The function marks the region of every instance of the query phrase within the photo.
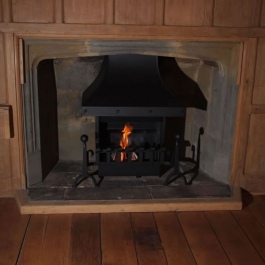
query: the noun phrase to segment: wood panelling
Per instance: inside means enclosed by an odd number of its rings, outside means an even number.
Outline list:
[[[1,32],[0,34],[0,81],[1,79],[0,86],[0,104],[7,103],[6,82],[5,77],[5,58],[4,41],[4,36]]]
[[[0,178],[0,197],[13,197],[13,196],[12,179],[10,178]]]
[[[156,18],[155,20],[156,8],[156,1],[154,0],[144,0],[146,1],[138,0],[126,0],[128,1],[120,0],[115,0],[115,24],[130,24],[147,25],[151,25],[155,24]]]
[[[2,1],[0,1],[0,22],[4,21],[3,20],[3,15],[2,17],[3,12],[2,5]]]
[[[10,124],[11,118],[11,107],[7,105],[4,105],[0,104],[0,139],[10,139],[11,137],[11,122]]]
[[[9,196],[11,193],[11,180],[7,178],[11,177],[11,176],[10,169],[11,171],[10,164],[9,143],[9,141],[8,140],[0,139],[0,147],[1,145],[0,152],[0,196]],[[0,86],[0,103],[6,102],[7,98],[6,97],[5,74],[5,70],[4,51],[3,38],[3,34],[0,34],[0,81],[1,79]],[[3,128],[3,124],[2,127],[0,128]]]
[[[9,0],[4,0],[0,1],[1,3],[2,1],[2,18],[4,22],[10,22],[12,21],[11,6],[11,1]]]
[[[265,27],[265,1],[262,1],[261,17],[260,25],[261,27]]]
[[[13,34],[9,33],[4,36],[5,43],[6,61],[5,65],[6,73],[6,84],[8,95],[8,102],[12,107],[12,125],[14,133],[14,137],[9,140],[10,148],[10,161],[12,161],[10,170],[12,175],[12,184],[14,189],[18,189],[21,188],[21,183],[24,181],[20,178],[25,178],[25,176],[21,169],[24,164],[21,160],[21,156],[23,148],[22,139],[22,130],[23,126],[22,115],[22,98],[20,86],[17,77],[19,76],[19,72],[15,65],[16,49],[14,42],[14,38]]]
[[[212,22],[213,0],[184,0],[186,1],[180,0],[165,0],[165,16],[164,20],[166,25],[190,26],[211,26]]]
[[[50,23],[54,22],[55,12],[54,8],[55,6],[54,0],[13,0],[12,3],[13,21],[16,22],[27,22],[46,23]]]
[[[63,0],[55,0],[55,23],[63,23]]]
[[[0,140],[0,175],[0,179],[2,178],[6,178],[11,177],[11,168],[10,153],[9,140],[1,139]]]
[[[64,0],[64,22],[67,23],[78,23],[99,24],[103,24],[105,21],[105,0],[72,0]]]
[[[258,27],[260,22],[261,8],[262,0],[215,0],[214,13],[214,26],[240,27]]]
[[[248,175],[260,175],[264,176],[265,168],[265,143],[264,139],[265,125],[265,114],[253,114],[250,119],[250,123],[248,139],[245,168],[245,174]]]
[[[253,93],[252,103],[255,104],[261,104],[259,105],[265,104],[265,70],[264,66],[265,56],[265,39],[263,38],[259,40],[258,45],[258,49],[256,63],[254,88]]]
[[[257,39],[251,38],[244,42],[244,47],[242,57],[242,67],[238,79],[240,85],[239,89],[237,107],[237,112],[235,122],[235,134],[233,146],[233,152],[231,174],[231,178],[230,183],[238,186],[244,171],[245,163],[245,158],[247,146],[247,141],[249,126],[249,114],[251,111],[251,98],[254,81],[255,68],[255,64],[257,48]]]

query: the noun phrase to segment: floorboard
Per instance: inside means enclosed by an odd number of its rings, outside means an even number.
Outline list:
[[[24,262],[29,262],[24,264],[36,264],[41,265],[54,264],[58,265],[67,264],[69,257],[70,236],[71,222],[72,215],[44,215],[42,219],[40,215],[33,218],[30,223],[29,228],[26,235],[25,242],[22,248],[21,265]],[[36,244],[33,249],[29,247],[35,243]],[[38,225],[40,225],[40,231],[38,231]],[[36,259],[34,263],[34,256],[36,255]],[[32,253],[36,251],[36,253]]]
[[[233,211],[232,213],[234,217],[237,221],[247,236],[248,238],[252,243],[264,261],[265,261],[265,230],[264,228],[258,220],[249,209],[244,209],[246,210],[238,211]]]
[[[101,214],[101,223],[102,257],[102,265],[134,265],[138,264],[137,258],[131,226],[130,215],[129,213],[118,213],[114,214]]]
[[[21,265],[32,265],[39,264],[41,259],[43,246],[48,220],[49,215],[32,215],[30,220],[29,225],[22,248],[20,255],[18,264]]]
[[[19,212],[18,207],[14,199],[0,199],[5,201],[2,205],[0,213],[0,265],[12,265],[16,264],[24,238],[25,233],[27,229],[28,223],[30,216],[28,215],[21,215]]]
[[[197,264],[203,265],[207,264],[216,265],[223,265],[230,264],[229,260],[224,251],[220,243],[212,229],[207,220],[202,212],[192,212],[188,213],[182,212],[184,213],[178,213],[178,217],[187,239],[194,256]]]
[[[73,219],[71,233],[70,256],[70,264],[73,265],[89,264],[90,265],[101,265],[101,250],[100,243],[101,245],[100,224],[100,214],[74,214]]]
[[[265,228],[265,210],[262,211],[262,209],[265,209],[265,196],[253,196],[252,199],[252,203],[249,204],[248,207],[253,213],[261,223],[264,228]]]
[[[152,213],[132,213],[131,216],[132,227],[134,238],[137,256],[139,265],[167,265],[167,263],[164,251],[153,215]]]
[[[234,265],[265,264],[265,196],[248,196],[246,205],[243,210],[236,211],[178,212],[136,213],[72,214],[46,214],[24,215],[20,214],[15,200],[11,198],[0,198],[0,265],[71,265],[80,264],[103,265],[175,265],[179,264],[183,265],[230,264]]]
[[[223,247],[232,263],[236,265],[243,265],[256,264],[254,265],[264,264],[264,262],[244,232],[238,224],[230,212],[218,211],[220,212],[207,212],[205,213],[222,246]]]
[[[177,264],[186,265],[195,265],[196,263],[182,228],[176,214],[173,212],[166,213],[154,213],[155,218],[158,229],[162,243],[167,259],[168,265],[175,265],[177,260]]]

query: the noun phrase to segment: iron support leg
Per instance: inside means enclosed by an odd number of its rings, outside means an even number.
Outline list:
[[[191,185],[194,179],[198,176],[199,172],[200,164],[200,155],[201,141],[200,137],[204,134],[204,129],[201,127],[199,131],[198,141],[197,146],[197,152],[196,161],[193,159],[191,159],[194,164],[194,167],[188,170],[181,173],[180,174],[179,165],[179,160],[178,141],[179,137],[177,136],[176,135],[175,153],[174,164],[174,168],[173,172],[168,175],[165,180],[164,185],[168,185],[175,181],[177,179],[181,177],[183,177],[185,185]],[[192,174],[193,172],[193,174],[190,180],[187,180],[186,175],[188,174]]]
[[[82,135],[80,139],[83,143],[83,159],[82,172],[75,180],[73,187],[77,187],[83,180],[90,178],[96,188],[98,185],[95,178],[94,177],[89,171],[88,173],[89,158],[89,154],[90,152],[92,157],[94,154],[95,153],[91,150],[87,150],[87,146],[86,143],[88,140],[88,136],[86,135]]]

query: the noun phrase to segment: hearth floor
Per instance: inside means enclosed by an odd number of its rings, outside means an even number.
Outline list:
[[[93,201],[98,200],[106,201],[107,200],[154,200],[184,198],[223,198],[232,196],[232,190],[230,186],[214,179],[201,171],[191,185],[185,185],[182,177],[175,181],[168,186],[163,185],[165,178],[173,169],[169,169],[162,177],[154,176],[144,176],[140,178],[132,176],[122,176],[114,177],[106,176],[99,187],[93,187],[91,179],[85,180],[79,184],[77,188],[72,187],[76,178],[81,172],[82,166],[82,162],[72,161],[59,161],[43,182],[30,187],[27,191],[29,200],[32,201],[48,201],[87,200]],[[180,163],[183,169],[191,166],[187,163]],[[96,171],[96,166],[91,166],[91,173]],[[100,179],[95,175],[97,181]]]

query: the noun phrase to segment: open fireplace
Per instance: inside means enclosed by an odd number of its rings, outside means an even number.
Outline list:
[[[231,194],[228,188],[230,174],[230,160],[232,151],[237,92],[237,76],[240,46],[238,43],[220,43],[165,41],[140,41],[32,40],[25,40],[26,73],[24,90],[24,104],[25,138],[27,158],[27,187],[33,194],[40,193],[39,187],[56,191],[56,198],[64,198],[62,194],[68,194],[67,198],[74,199],[70,196],[72,187],[94,187],[87,179],[94,178],[94,184],[100,184],[100,190],[104,190],[108,185],[116,186],[117,178],[110,184],[113,176],[128,182],[147,183],[151,182],[154,175],[159,181],[148,190],[164,184],[179,186],[168,178],[185,172],[188,162],[192,164],[191,169],[196,171],[199,165],[203,175],[225,188],[225,196]],[[121,146],[121,138],[127,125],[130,129],[127,146]],[[178,165],[180,161],[185,161],[180,170]],[[182,185],[190,182],[182,179]],[[208,196],[214,194],[208,189]]]

